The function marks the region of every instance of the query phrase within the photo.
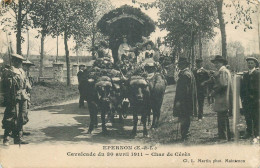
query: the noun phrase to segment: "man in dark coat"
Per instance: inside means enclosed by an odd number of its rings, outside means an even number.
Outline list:
[[[197,89],[198,107],[198,120],[201,121],[202,121],[203,114],[203,110],[205,95],[206,89],[205,84],[209,79],[209,74],[207,70],[202,67],[202,64],[203,60],[201,59],[196,59],[196,68],[193,72],[196,82]]]
[[[179,121],[181,125],[181,132],[182,140],[186,140],[188,137],[188,133],[190,125],[190,116],[195,115],[197,115],[197,101],[196,88],[196,84],[195,79],[192,72],[189,69],[189,63],[186,58],[180,57],[178,63],[179,68],[180,70],[179,74],[179,78],[177,82],[175,99],[174,102],[173,112],[173,116],[178,117]]]
[[[243,79],[241,85],[241,97],[245,118],[247,127],[246,129],[246,133],[243,138],[247,138],[260,136],[259,135],[259,86],[260,88],[259,81],[259,77],[260,73],[258,68],[259,64],[257,59],[253,57],[249,57],[245,60],[247,61],[247,65],[249,70],[243,74]]]
[[[79,72],[77,73],[78,81],[78,87],[80,96],[79,103],[79,108],[84,108],[84,92],[83,94],[84,86],[82,81],[83,79],[84,72],[83,72],[85,68],[85,65],[79,65]]]

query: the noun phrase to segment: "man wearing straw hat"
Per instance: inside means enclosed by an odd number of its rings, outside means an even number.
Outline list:
[[[180,125],[181,133],[181,137],[183,141],[187,140],[189,131],[190,123],[190,117],[193,115],[197,115],[197,103],[196,86],[195,79],[192,72],[189,69],[189,64],[190,64],[187,60],[187,58],[181,57],[180,57],[178,62],[178,66],[180,70],[179,74],[179,78],[177,82],[175,99],[174,102],[173,112],[173,116],[178,117],[181,127]]]
[[[258,67],[259,67],[259,63],[257,59],[253,57],[249,57],[247,58],[246,59],[248,68],[247,72],[243,74],[243,79],[241,85],[241,97],[245,118],[247,127],[246,129],[246,134],[242,137],[246,139],[253,136],[255,138],[259,136],[259,86],[260,88],[259,81],[259,77],[260,73]]]
[[[210,60],[215,66],[217,70],[213,80],[214,82],[213,91],[212,95],[214,96],[215,100],[214,104],[213,105],[213,110],[218,113],[217,114],[218,132],[218,138],[221,140],[228,140],[228,142],[231,138],[231,134],[229,124],[229,116],[232,115],[232,84],[230,71],[224,66],[227,65],[227,60],[223,57],[219,55],[216,55],[214,59]]]

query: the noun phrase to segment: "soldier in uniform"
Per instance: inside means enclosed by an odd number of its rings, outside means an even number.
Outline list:
[[[232,84],[230,71],[226,68],[227,62],[225,58],[219,55],[216,55],[214,59],[210,61],[215,65],[217,71],[214,75],[213,81],[214,83],[212,95],[214,96],[215,100],[213,106],[213,110],[218,113],[217,114],[218,132],[218,138],[221,140],[228,140],[228,142],[231,138],[231,134],[229,124],[229,119],[228,117],[232,115]]]
[[[192,72],[189,69],[189,63],[186,58],[180,57],[178,63],[179,68],[180,70],[179,74],[179,78],[177,82],[175,99],[174,102],[173,112],[173,116],[178,117],[179,121],[181,125],[181,132],[182,140],[186,140],[188,138],[188,134],[190,125],[190,116],[197,115],[197,101],[196,88],[196,84],[195,79]]]
[[[247,61],[248,71],[243,74],[243,79],[241,85],[241,97],[246,123],[247,126],[245,135],[242,137],[245,138],[255,137],[259,136],[259,86],[260,88],[259,81],[260,73],[258,68],[259,64],[258,60],[253,57],[249,57],[245,60]]]
[[[30,84],[26,77],[26,75],[23,69],[22,68],[22,61],[25,59],[20,55],[16,54],[12,54],[12,65],[9,69],[5,69],[4,76],[3,80],[4,80],[5,85],[4,86],[5,93],[6,107],[4,114],[4,116],[2,122],[2,126],[4,130],[4,139],[3,141],[4,145],[9,145],[9,137],[12,135],[14,139],[14,144],[25,144],[29,143],[27,142],[22,139],[23,133],[23,125],[27,123],[28,122],[27,111],[27,102],[30,99],[27,93],[28,93],[31,88]]]
[[[84,87],[82,83],[84,72],[83,72],[85,68],[85,65],[79,65],[79,72],[77,73],[78,81],[78,87],[80,96],[79,101],[79,108],[84,108],[84,92],[83,94]]]
[[[206,88],[205,86],[206,82],[210,79],[209,74],[207,70],[203,68],[202,64],[203,60],[201,59],[196,59],[196,68],[193,72],[196,82],[197,89],[198,107],[198,120],[201,121],[202,121],[203,113],[203,109],[205,96]]]

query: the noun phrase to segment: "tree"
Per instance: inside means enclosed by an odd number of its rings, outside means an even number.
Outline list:
[[[193,68],[195,57],[194,48],[196,41],[201,40],[201,38],[209,39],[213,38],[215,34],[214,32],[214,28],[216,25],[216,14],[213,9],[215,8],[215,4],[210,1],[200,0],[195,1],[175,0],[176,1],[168,0],[162,0],[161,3],[162,3],[159,12],[160,17],[159,22],[159,26],[161,29],[165,29],[169,32],[166,38],[166,42],[170,43],[175,49],[177,52],[181,52],[181,49],[185,51],[189,57]],[[202,42],[200,45],[202,51]]]
[[[94,57],[95,51],[94,53],[94,48],[99,41],[104,40],[104,36],[102,36],[102,35],[97,28],[97,22],[101,19],[103,15],[113,9],[113,5],[112,7],[110,0],[100,0],[98,1],[93,1],[91,2],[92,8],[92,17],[90,18],[92,23],[91,28],[91,45],[92,57]]]
[[[232,19],[231,24],[235,24],[235,29],[240,25],[244,24],[244,31],[254,28],[250,25],[252,24],[252,20],[250,14],[255,13],[256,13],[258,9],[257,5],[260,4],[255,0],[243,0],[245,1],[237,0],[232,0],[223,2],[223,0],[212,0],[208,1],[204,1],[207,3],[214,3],[215,9],[211,8],[212,11],[216,11],[219,23],[220,33],[221,31],[222,50],[222,54],[226,59],[227,55],[227,45],[225,25],[229,22],[225,22],[224,18],[223,7],[228,7],[226,8],[234,7],[236,12],[235,14],[230,14],[230,18]],[[143,8],[148,9],[152,7],[165,8],[165,7],[162,2],[165,0],[156,0],[155,2],[151,3],[142,3],[135,1],[137,0],[132,0],[133,3],[137,3],[140,4],[140,7],[145,7]],[[201,44],[203,43],[200,43],[200,50],[202,50],[202,46]],[[187,1],[188,4],[191,1]],[[251,6],[253,5],[254,7]]]
[[[222,9],[223,4],[223,0],[215,0],[217,9],[218,17],[220,28],[221,33],[222,47],[222,56],[225,58],[227,58],[227,51],[226,36],[225,23],[223,14]]]
[[[40,60],[39,77],[42,77],[43,75],[43,69],[44,49],[44,42],[47,35],[51,33],[51,31],[50,31],[53,26],[53,20],[51,20],[56,18],[56,14],[57,4],[56,5],[55,1],[49,0],[35,0],[33,1],[32,2],[32,8],[30,12],[30,17],[33,22],[32,27],[33,28],[39,28],[38,33],[40,34],[36,36],[37,39],[40,35],[41,39],[41,45],[40,56]]]
[[[245,49],[243,45],[238,41],[233,41],[235,42],[229,42],[227,45],[228,50],[228,54],[231,58],[232,57],[244,56],[244,53]]]
[[[227,53],[229,57],[228,58],[228,62],[230,65],[232,69],[232,70],[237,72],[242,71],[245,66],[245,57],[244,53],[245,49],[242,44],[238,41],[232,41],[227,44]]]
[[[57,18],[52,20],[52,24],[53,26],[50,30],[51,33],[53,37],[58,36],[56,35],[62,34],[64,39],[64,43],[66,56],[67,76],[67,83],[68,87],[71,83],[70,76],[70,62],[69,53],[68,40],[72,37],[85,37],[89,35],[89,31],[88,31],[90,22],[89,18],[92,14],[91,4],[90,1],[86,0],[77,1],[71,0],[55,0],[55,4],[57,5],[56,9],[57,9],[56,17]]]
[[[1,20],[1,25],[8,25],[16,34],[16,50],[17,54],[22,54],[22,50],[21,45],[24,40],[22,36],[22,31],[26,28],[26,24],[30,23],[26,21],[25,18],[28,13],[32,8],[31,1],[29,0],[19,0],[18,2],[16,1],[12,1],[11,3],[4,5],[5,7],[1,9],[1,16],[3,16],[3,14],[9,12],[9,14],[14,18],[12,19],[3,17],[2,22]]]
[[[80,50],[87,50],[92,52],[92,56],[93,58],[95,53],[94,49],[97,44],[98,43],[102,40],[106,40],[106,37],[101,33],[97,27],[97,23],[103,15],[112,9],[113,9],[113,5],[112,7],[110,0],[97,0],[99,1],[93,0],[95,1],[90,1],[91,8],[89,8],[89,14],[91,15],[88,15],[89,22],[83,26],[85,26],[85,33],[82,37],[82,33],[79,35],[75,34],[73,37],[76,45],[75,44],[74,50],[76,51],[76,55],[79,51]]]
[[[209,39],[213,38],[215,34],[214,31],[214,27],[216,27],[216,20],[217,18],[214,1],[200,0],[193,1],[181,0],[158,0],[152,3],[139,3],[140,7],[144,7],[146,9],[153,7],[159,8],[159,16],[158,25],[161,30],[164,29],[169,32],[165,38],[165,42],[169,44],[173,47],[174,52],[178,54],[184,51],[184,55],[188,55],[192,63],[192,67],[194,65],[195,55],[195,51],[194,47],[198,40],[199,42],[202,38]],[[200,42],[200,49],[202,52],[202,43]],[[133,1],[135,3],[139,2]]]

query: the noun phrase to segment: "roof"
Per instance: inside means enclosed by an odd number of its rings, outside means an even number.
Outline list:
[[[118,36],[122,36],[122,34],[127,35],[131,34],[135,34],[138,32],[143,36],[149,36],[151,32],[155,31],[155,24],[153,20],[147,15],[140,10],[142,9],[132,7],[128,5],[124,5],[119,8],[117,8],[109,12],[102,17],[97,24],[97,26],[101,31],[103,34],[111,36],[112,35]],[[138,30],[137,32],[135,31]]]

